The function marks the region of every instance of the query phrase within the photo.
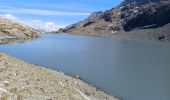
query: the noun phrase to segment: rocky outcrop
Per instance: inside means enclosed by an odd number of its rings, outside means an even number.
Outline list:
[[[27,39],[34,38],[38,36],[38,32],[31,28],[21,24],[5,18],[1,17],[0,18],[0,43],[8,42],[8,41],[12,40],[16,40]]]
[[[118,7],[129,5],[135,4],[135,5],[139,6],[152,3],[160,2],[160,0],[124,0]]]
[[[170,24],[166,24],[168,25],[164,25],[163,27],[153,28],[146,29],[142,29],[131,31],[126,32],[124,31],[120,31],[115,33],[115,34],[108,36],[116,39],[123,39],[138,40],[157,41],[166,42],[170,42]]]
[[[0,54],[0,100],[118,100],[118,99],[112,96],[107,94],[100,90],[76,78],[73,78],[66,75],[63,74],[65,73],[55,71],[38,66],[32,65],[16,59],[5,54],[1,53]]]
[[[58,29],[60,30],[56,33],[70,33],[79,34],[83,33],[91,35],[93,35],[105,33],[107,32],[108,33],[113,30],[109,30],[111,29],[121,29],[121,26],[119,26],[120,22],[119,23],[120,18],[118,17],[117,12],[112,12],[112,10],[115,10],[114,9],[110,10],[103,12],[96,12],[91,14],[88,18],[83,21],[81,21],[75,24],[69,26],[63,29]],[[114,16],[111,15],[116,15]]]
[[[92,35],[96,35],[107,36],[112,35],[119,31],[126,31],[131,32],[135,30],[146,29],[150,29],[162,27],[167,24],[170,23],[170,1],[168,0],[125,0],[116,8],[111,9],[104,12],[97,12],[93,13],[86,19],[63,29],[61,29],[56,33],[71,33],[75,34]]]
[[[130,31],[134,29],[146,27],[145,26],[148,28],[151,28],[146,26],[156,27],[160,27],[169,23],[170,23],[170,3],[160,2],[156,2],[154,3],[148,4],[141,6],[137,7],[139,6],[134,5],[129,7],[130,6],[123,6],[122,9],[124,9],[122,13],[126,14],[125,15],[125,17],[122,24],[125,31]]]
[[[101,16],[105,13],[101,11],[97,12],[93,12],[86,20],[85,18],[86,21],[91,20],[95,20],[99,18],[101,17],[99,16]]]

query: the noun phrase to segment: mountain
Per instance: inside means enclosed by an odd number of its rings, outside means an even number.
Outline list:
[[[0,43],[8,42],[14,40],[20,40],[33,38],[38,37],[38,32],[31,28],[16,22],[5,18],[4,17],[0,17]]]
[[[160,0],[125,0],[117,7],[125,6],[129,4],[131,5],[132,4],[137,4],[138,6],[147,4],[152,3],[160,2]]]
[[[144,30],[146,33],[147,29],[155,29],[159,28],[159,29],[165,25],[169,26],[168,23],[170,23],[170,0],[124,0],[118,7],[114,8],[111,9],[104,12],[95,12],[93,13],[86,19],[77,23],[70,25],[65,28],[61,29],[58,30],[57,33],[69,33],[78,34],[89,35],[112,36],[116,33],[116,34],[121,33],[125,33],[125,35],[131,35],[131,32],[136,31],[134,32],[139,32],[135,30]],[[155,35],[156,40],[159,40],[159,35],[157,36],[158,33],[154,33]],[[169,33],[164,33],[166,34],[170,33],[168,32]]]

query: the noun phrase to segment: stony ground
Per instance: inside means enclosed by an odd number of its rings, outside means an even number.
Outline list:
[[[68,76],[63,73],[37,66],[18,60],[3,53],[0,53],[0,100],[118,100],[118,99],[99,90],[94,87],[89,85],[82,81],[76,78],[71,78],[73,77]]]

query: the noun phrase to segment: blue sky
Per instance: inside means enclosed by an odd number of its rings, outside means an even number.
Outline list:
[[[112,8],[115,7],[123,1],[121,0],[1,0],[0,5],[0,15],[8,18],[14,20],[16,20],[23,23],[36,28],[41,28],[45,27],[43,25],[47,25],[46,26],[46,28],[52,27],[54,28],[57,27],[63,27],[67,25],[72,24],[81,20],[85,19],[90,14],[93,12],[98,11],[104,11]],[[39,24],[44,24],[42,25],[41,25]]]

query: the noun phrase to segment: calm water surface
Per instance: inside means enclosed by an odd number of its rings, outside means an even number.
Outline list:
[[[4,52],[33,64],[41,65],[50,68],[58,70],[74,75],[78,75],[86,81],[111,93],[116,96],[120,97],[124,100],[170,100],[170,44],[157,43],[141,42],[131,41],[115,40],[106,38],[92,37],[83,36],[65,35],[45,35],[40,38],[36,39],[32,41],[28,41],[24,43],[1,45],[0,52]]]

